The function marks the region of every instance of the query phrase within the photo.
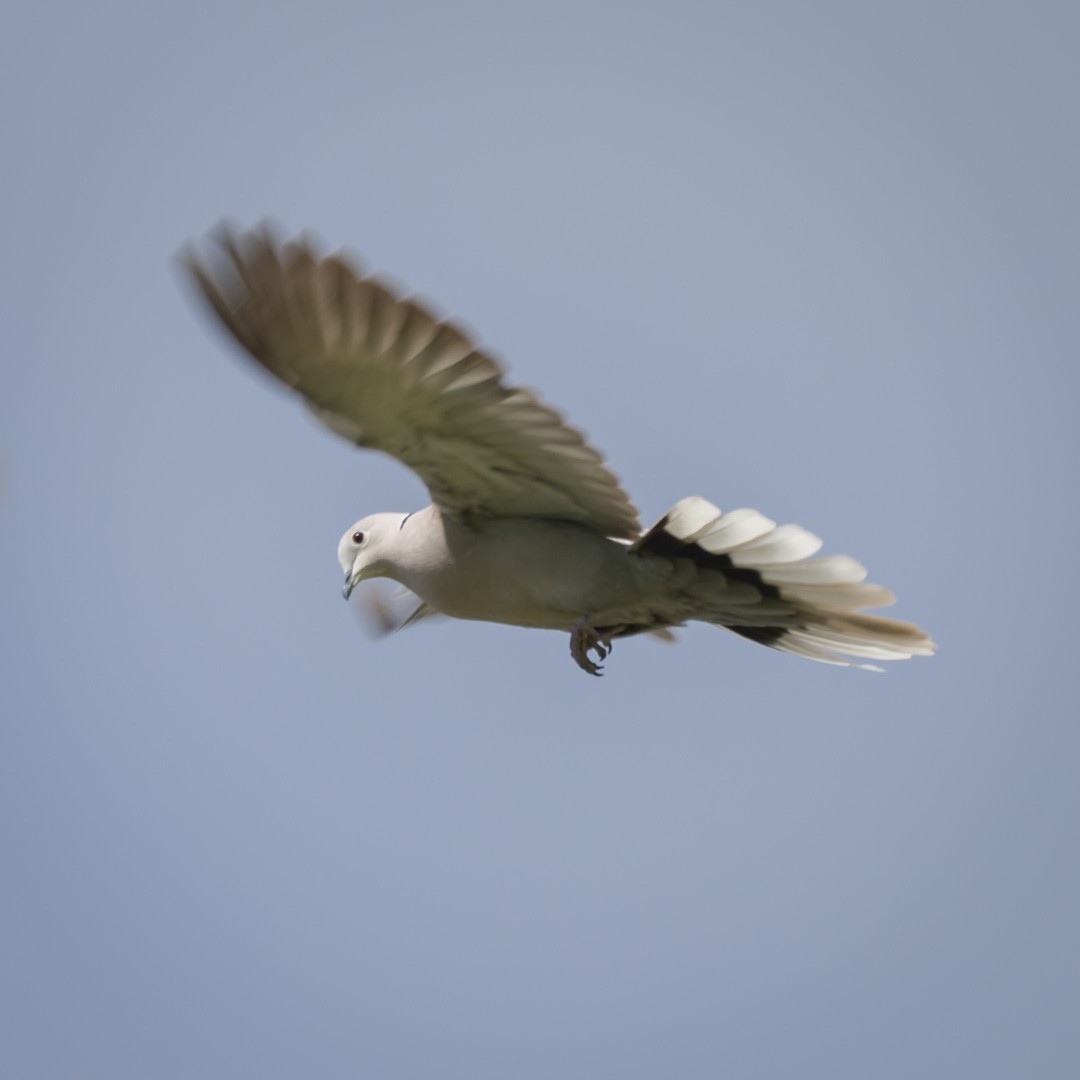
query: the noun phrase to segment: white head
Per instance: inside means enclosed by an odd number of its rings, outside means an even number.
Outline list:
[[[403,520],[408,516],[400,513],[379,513],[367,517],[357,522],[346,531],[338,546],[338,558],[345,575],[343,594],[347,600],[354,587],[361,581],[377,577],[391,576],[394,568],[393,552]]]

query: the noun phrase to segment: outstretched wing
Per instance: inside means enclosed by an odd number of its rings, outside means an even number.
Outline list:
[[[636,511],[597,451],[530,391],[505,385],[501,366],[452,325],[441,321],[416,302],[399,297],[372,277],[361,277],[341,255],[322,256],[305,237],[281,244],[267,227],[239,234],[223,226],[214,234],[203,257],[190,249],[182,256],[204,296],[227,329],[260,365],[299,394],[329,428],[360,446],[381,450],[399,459],[420,476],[440,510],[467,524],[490,518],[521,517],[576,521],[611,536],[633,538],[640,532]]]

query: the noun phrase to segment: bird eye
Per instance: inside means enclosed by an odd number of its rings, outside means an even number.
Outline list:
[[[352,536],[352,540],[355,544],[359,545],[363,542],[364,538],[364,533],[360,531],[356,531]]]

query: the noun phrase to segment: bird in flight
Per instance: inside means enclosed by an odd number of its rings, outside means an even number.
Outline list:
[[[893,603],[891,591],[866,582],[864,566],[846,555],[814,558],[823,542],[800,526],[778,524],[753,509],[722,511],[700,496],[685,497],[648,530],[598,451],[532,392],[506,383],[502,366],[460,330],[371,276],[363,276],[342,253],[325,254],[305,235],[284,243],[265,224],[248,232],[220,226],[199,249],[190,245],[181,257],[200,293],[230,335],[260,366],[298,394],[319,420],[354,444],[390,454],[415,471],[430,491],[431,505],[417,511],[369,514],[347,529],[338,546],[346,599],[363,580],[388,577],[416,595],[419,603],[406,622],[431,614],[567,632],[572,659],[585,671],[597,676],[616,639],[641,634],[665,635],[691,621],[710,623],[777,650],[832,664],[873,668],[866,662],[932,654],[935,644],[918,626],[861,611]]]

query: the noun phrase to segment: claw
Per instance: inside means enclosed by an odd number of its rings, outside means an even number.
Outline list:
[[[594,652],[600,661],[605,660],[613,650],[610,638],[600,636],[590,623],[590,616],[583,616],[575,625],[571,631],[570,648],[571,656],[581,669],[592,675],[601,676],[602,665],[594,662],[588,655],[590,651]]]

